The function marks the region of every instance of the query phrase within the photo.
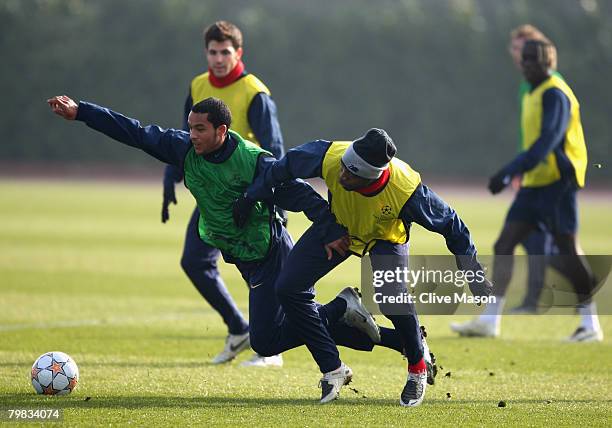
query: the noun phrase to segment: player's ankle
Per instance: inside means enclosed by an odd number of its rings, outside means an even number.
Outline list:
[[[415,364],[409,364],[408,367],[408,371],[411,373],[419,373],[426,372],[427,368],[424,358],[421,358],[419,362]]]

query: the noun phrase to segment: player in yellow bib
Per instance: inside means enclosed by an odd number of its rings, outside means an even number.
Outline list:
[[[243,36],[239,28],[228,21],[217,21],[204,30],[205,51],[208,67],[207,71],[194,77],[189,86],[189,93],[185,102],[183,129],[189,131],[188,119],[192,106],[209,97],[221,98],[231,111],[233,119],[232,128],[245,139],[259,145],[279,159],[283,154],[283,141],[275,104],[266,85],[254,75],[247,72],[242,60],[243,48]],[[249,333],[248,324],[226,287],[217,266],[220,253],[219,249],[201,240],[198,234],[199,211],[196,206],[187,227],[181,263],[182,268],[201,295],[222,318],[228,329],[228,335],[223,350],[211,360],[212,364],[221,364],[229,362],[239,353],[249,348]],[[162,212],[162,222],[169,220],[169,204],[176,203],[175,184],[183,179],[183,172],[173,165],[168,165],[165,170]],[[241,364],[256,366],[279,366],[283,363],[281,355],[266,357],[255,355],[251,359]]]
[[[555,264],[556,258],[546,257],[557,252],[552,235],[545,230],[535,229],[520,242],[528,256],[527,291],[522,303],[508,312],[512,314],[524,314],[537,313],[537,309],[545,279],[547,264],[562,273],[564,266]],[[473,337],[494,337],[499,336],[504,305],[500,302],[489,304],[480,316],[469,321],[458,323],[454,322],[450,324],[451,329],[462,336]],[[524,24],[512,30],[510,34],[510,42],[508,48],[513,64],[522,75],[522,50],[526,40],[540,40],[550,44],[551,48],[547,66],[551,69],[552,73],[562,78],[561,74],[557,71],[557,57],[555,45],[538,29],[531,24]],[[522,112],[523,99],[530,94],[531,85],[523,76],[519,85],[518,98],[519,112]],[[519,123],[519,142],[518,153],[524,151],[523,130],[522,123]],[[512,178],[512,190],[519,189],[522,176],[518,175]]]
[[[322,382],[322,402],[337,397],[347,377],[346,365],[340,360],[338,351],[315,310],[313,288],[316,282],[352,254],[360,256],[369,253],[373,270],[392,270],[408,266],[408,242],[410,225],[414,222],[445,237],[448,249],[457,256],[461,269],[481,270],[468,230],[455,211],[424,185],[419,174],[406,163],[394,157],[396,150],[394,143],[383,129],[371,129],[363,136],[352,142],[317,140],[293,149],[259,176],[234,205],[234,219],[238,225],[247,222],[250,207],[255,201],[269,197],[275,188],[295,178],[322,177],[329,188],[329,204],[338,224],[336,228],[330,228],[323,237],[313,226],[305,232],[293,248],[276,283],[276,292],[287,316],[293,323],[324,374]],[[404,406],[419,406],[425,395],[428,351],[424,349],[419,323],[413,306],[407,305],[401,314],[394,314],[381,306],[382,313],[390,319],[402,339],[404,354],[408,360],[408,374],[405,386],[400,396],[400,404]],[[491,284],[486,280],[469,284],[473,294],[487,297],[491,292]],[[402,282],[390,284],[394,291],[406,292],[406,285]]]
[[[493,280],[496,286],[497,305],[502,305],[505,292],[511,277],[513,266],[512,256],[516,245],[535,229],[545,230],[552,234],[559,251],[557,264],[564,264],[563,272],[572,283],[580,305],[581,324],[567,340],[574,342],[602,341],[603,335],[591,295],[595,285],[595,281],[589,265],[579,254],[576,238],[578,223],[576,192],[584,186],[587,161],[587,151],[581,123],[579,103],[570,87],[548,67],[552,47],[546,41],[530,40],[525,43],[522,53],[522,69],[524,77],[531,85],[531,91],[524,96],[522,107],[523,151],[489,180],[489,189],[494,194],[499,193],[509,184],[511,177],[522,174],[522,185],[511,206],[501,233],[494,246],[495,258]],[[499,311],[494,305],[487,308],[493,315]]]
[[[244,192],[255,176],[262,174],[275,161],[268,153],[242,138],[239,134],[229,129],[232,122],[231,113],[223,101],[213,98],[206,99],[193,106],[189,116],[190,132],[174,129],[163,129],[156,125],[142,126],[138,121],[103,107],[82,101],[78,103],[66,96],[56,96],[47,101],[53,112],[67,120],[84,122],[89,127],[129,146],[136,148],[165,163],[174,165],[184,172],[186,184],[202,213],[200,235],[203,240],[220,249],[225,261],[236,266],[249,288],[249,328],[251,347],[263,357],[276,355],[304,344],[297,327],[286,315],[276,296],[275,281],[286,265],[287,258],[293,246],[293,241],[281,220],[270,215],[274,206],[304,213],[312,220],[319,235],[325,237],[338,226],[325,201],[311,186],[300,180],[292,180],[277,188],[269,200],[258,204],[247,225],[235,226],[232,216],[232,204]],[[404,353],[399,332],[377,325],[354,289],[347,287],[327,305],[313,304],[327,332],[338,345],[369,352],[376,347],[386,347]],[[348,382],[351,372],[345,365],[343,380]]]

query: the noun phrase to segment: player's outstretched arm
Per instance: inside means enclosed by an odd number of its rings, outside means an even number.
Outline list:
[[[248,197],[254,200],[263,200],[271,197],[274,188],[285,182],[298,178],[307,179],[305,178],[321,177],[322,163],[326,153],[331,143],[328,141],[319,140],[307,143],[289,150],[283,158],[279,160],[275,160],[271,158],[266,158],[267,165],[265,171],[258,175],[251,185],[247,189],[246,193]]]
[[[325,247],[329,259],[332,255],[333,250],[344,256],[350,244],[346,228],[336,223],[336,218],[329,208],[328,202],[323,198],[307,183],[299,179],[291,179],[276,186],[264,200],[286,210],[294,212],[303,212],[314,224],[315,229]],[[247,220],[256,201],[252,199],[245,193],[235,201],[232,208],[234,221],[238,227],[243,227]],[[261,156],[258,161],[256,179],[264,174],[267,169],[274,165],[274,158]]]
[[[289,179],[285,181],[277,184],[272,188],[266,189],[265,195],[263,191],[261,197],[257,199],[253,198],[246,192],[233,203],[233,214],[235,223],[239,227],[243,227],[250,215],[250,213],[257,200],[270,202],[283,209],[294,212],[303,212],[313,223],[320,224],[335,224],[335,216],[330,212],[328,202],[320,196],[309,184],[299,179]],[[256,173],[253,183],[258,182],[277,162],[273,157],[267,156],[260,156],[258,160]]]
[[[247,188],[242,196],[234,201],[232,212],[235,224],[239,227],[243,227],[250,215],[251,210],[257,201],[272,200],[274,193],[274,189],[282,184],[298,178],[320,177],[323,159],[328,148],[331,143],[326,141],[318,140],[292,149],[280,160],[265,156],[261,156],[257,164],[258,171],[253,181]]]
[[[53,112],[68,120],[75,120],[85,122],[89,127],[102,133],[122,143],[142,150],[161,161],[170,164],[182,167],[185,157],[191,146],[188,133],[178,130],[171,129],[165,130],[157,126],[141,126],[137,120],[129,118],[104,107],[82,101],[78,103],[63,94],[52,98],[47,101]]]
[[[165,167],[163,182],[163,196],[161,218],[162,224],[168,221],[170,217],[169,212],[170,203],[177,204],[175,189],[175,184],[183,180],[183,169],[170,164]],[[183,125],[182,129],[187,132],[189,132],[188,119],[189,114],[193,105],[193,100],[191,94],[191,90],[189,89],[184,105]]]

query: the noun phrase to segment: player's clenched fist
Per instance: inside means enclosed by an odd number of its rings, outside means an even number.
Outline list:
[[[78,109],[78,104],[72,99],[65,95],[57,96],[47,100],[47,102],[51,108],[53,112],[64,118],[68,120],[74,120],[76,117]]]

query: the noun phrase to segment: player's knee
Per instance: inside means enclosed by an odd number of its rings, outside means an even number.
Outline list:
[[[181,258],[180,264],[185,273],[188,275],[195,272],[200,273],[208,271],[213,271],[217,269],[215,264],[194,256],[188,253],[184,253]]]
[[[577,255],[578,253],[575,241],[571,236],[565,235],[560,235],[555,237],[555,242],[558,248],[560,254],[565,255]]]
[[[194,258],[186,254],[183,254],[182,258],[181,256],[180,264],[185,273],[189,274],[189,273],[194,271],[197,267],[197,260]]]
[[[266,357],[272,356],[277,354],[272,347],[269,340],[266,336],[265,332],[260,333],[255,330],[250,330],[250,345],[254,352],[261,356]]]

